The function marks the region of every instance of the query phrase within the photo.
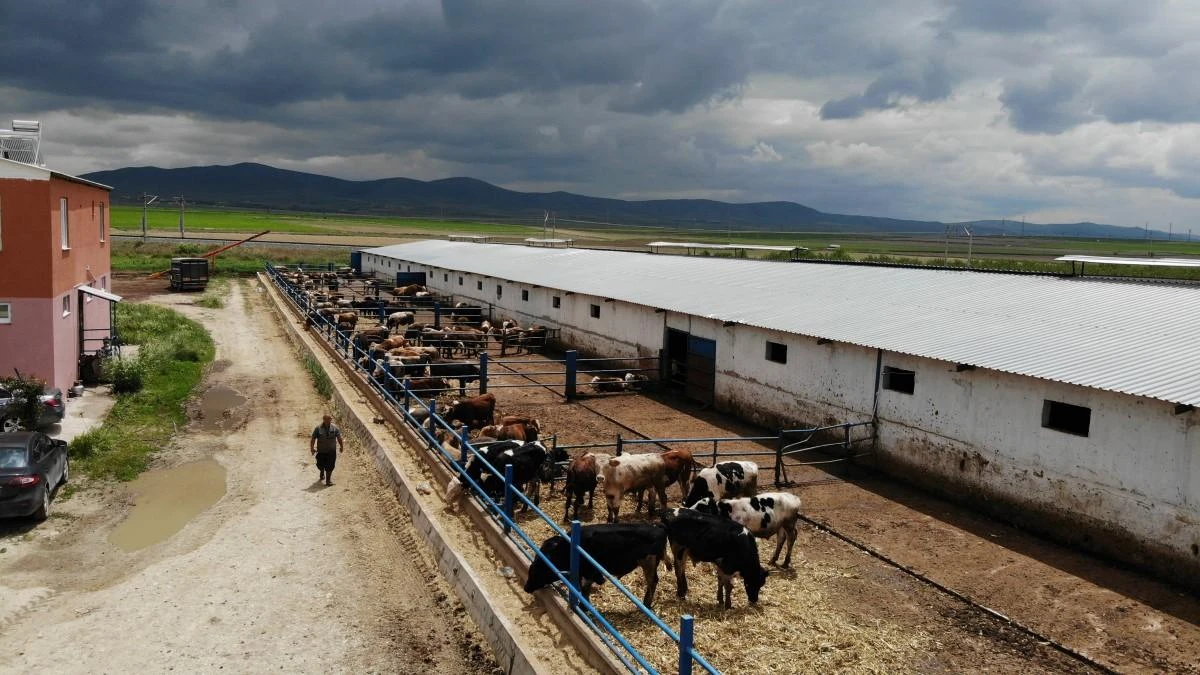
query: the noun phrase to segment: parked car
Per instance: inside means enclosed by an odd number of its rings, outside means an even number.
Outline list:
[[[66,482],[69,477],[69,461],[66,441],[51,438],[41,432],[16,432],[12,433],[0,433],[0,517],[32,517],[41,520],[47,517],[52,499],[58,486]]]
[[[65,414],[65,399],[60,388],[49,388],[38,398],[42,404],[40,416],[37,425],[39,429],[61,422]],[[20,430],[21,426],[16,407],[18,402],[9,390],[0,385],[0,432],[8,433]]]

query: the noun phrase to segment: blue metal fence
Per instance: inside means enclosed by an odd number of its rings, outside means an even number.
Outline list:
[[[569,608],[631,673],[655,673],[660,672],[582,594],[579,572],[583,563],[590,563],[641,613],[678,647],[677,673],[690,674],[697,665],[703,672],[715,675],[720,673],[696,651],[693,644],[693,617],[684,614],[678,633],[641,602],[639,598],[579,546],[581,523],[573,520],[571,533],[564,532],[555,521],[512,484],[511,467],[506,467],[503,498],[498,504],[464,470],[467,459],[473,455],[491,475],[502,476],[468,440],[465,429],[455,430],[438,412],[436,400],[423,400],[408,390],[404,383],[388,371],[377,378],[372,369],[362,369],[357,359],[365,354],[353,341],[349,335],[315,312],[306,295],[291,285],[268,263],[267,274],[301,313],[313,319],[313,323],[356,368],[362,370],[367,382],[389,403],[422,438],[436,457],[461,480],[489,517],[495,520],[527,559],[540,558],[563,584]],[[518,502],[530,510],[556,533],[571,542],[571,568],[564,574],[539,550],[539,546],[514,519],[514,508]],[[438,430],[459,436],[460,454],[454,458],[435,436]]]

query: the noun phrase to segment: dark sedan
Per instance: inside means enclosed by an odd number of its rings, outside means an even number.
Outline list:
[[[47,388],[43,394],[39,396],[41,414],[40,414],[37,425],[39,429],[61,422],[65,414],[65,402],[62,391],[57,388]],[[22,426],[18,417],[17,407],[19,402],[9,390],[0,385],[0,432],[11,432],[20,430]]]
[[[0,517],[23,517],[32,516],[39,520],[47,518],[51,501],[57,487],[67,481],[69,476],[69,462],[66,441],[52,439],[41,432],[16,432],[12,433],[0,433]]]

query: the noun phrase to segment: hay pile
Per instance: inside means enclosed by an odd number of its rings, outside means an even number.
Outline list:
[[[662,567],[653,610],[677,631],[682,614],[694,615],[696,650],[723,673],[758,673],[762,674],[847,672],[856,673],[890,673],[913,672],[913,664],[922,662],[935,643],[928,633],[841,611],[825,592],[833,579],[840,583],[857,576],[851,572],[805,560],[798,542],[792,570],[782,570],[765,564],[774,548],[773,540],[759,540],[760,558],[771,574],[756,606],[749,605],[739,577],[734,583],[733,608],[723,611],[716,605],[716,577],[709,564],[688,564],[689,597],[681,602],[676,596],[675,575]],[[662,672],[674,672],[678,658],[676,645],[631,605],[624,595],[607,583],[592,593],[593,604]],[[539,542],[550,536],[550,530],[540,520],[530,519],[521,524]],[[621,580],[639,597],[646,588],[639,570]],[[561,515],[561,503],[553,503],[548,513]]]

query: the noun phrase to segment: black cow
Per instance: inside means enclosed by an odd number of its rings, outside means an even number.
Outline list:
[[[450,379],[457,379],[459,384],[460,396],[466,397],[465,385],[479,380],[481,375],[478,365],[469,362],[449,361],[433,361],[428,364],[429,376]]]
[[[485,492],[494,498],[502,497],[504,488],[504,468],[509,465],[513,466],[513,484],[516,489],[526,493],[535,504],[540,503],[540,484],[538,480],[538,469],[545,460],[547,452],[544,446],[539,442],[501,441],[488,446],[485,453],[486,461],[500,474],[494,475],[489,472],[484,476],[485,468],[475,455],[469,456],[465,470],[467,475],[483,488]],[[447,500],[452,501],[457,500],[463,489],[462,481],[456,476],[449,484],[447,490]]]
[[[750,604],[756,604],[769,573],[759,562],[756,539],[744,526],[724,518],[681,507],[662,512],[674,559],[678,597],[685,597],[688,591],[685,569],[686,557],[690,555],[695,562],[713,562],[718,578],[717,601],[727,609],[731,607],[732,577],[740,573]]]
[[[600,524],[581,527],[581,548],[614,577],[619,578],[641,566],[645,577],[646,589],[642,602],[648,608],[652,605],[658,581],[658,565],[665,557],[668,533],[662,526],[655,524]],[[568,572],[570,560],[570,542],[556,534],[544,542],[539,550],[561,571]],[[531,564],[524,590],[531,593],[545,587],[558,580],[552,569],[538,556]],[[604,584],[605,578],[595,566],[581,558],[580,571],[582,594],[588,599],[593,586]]]

